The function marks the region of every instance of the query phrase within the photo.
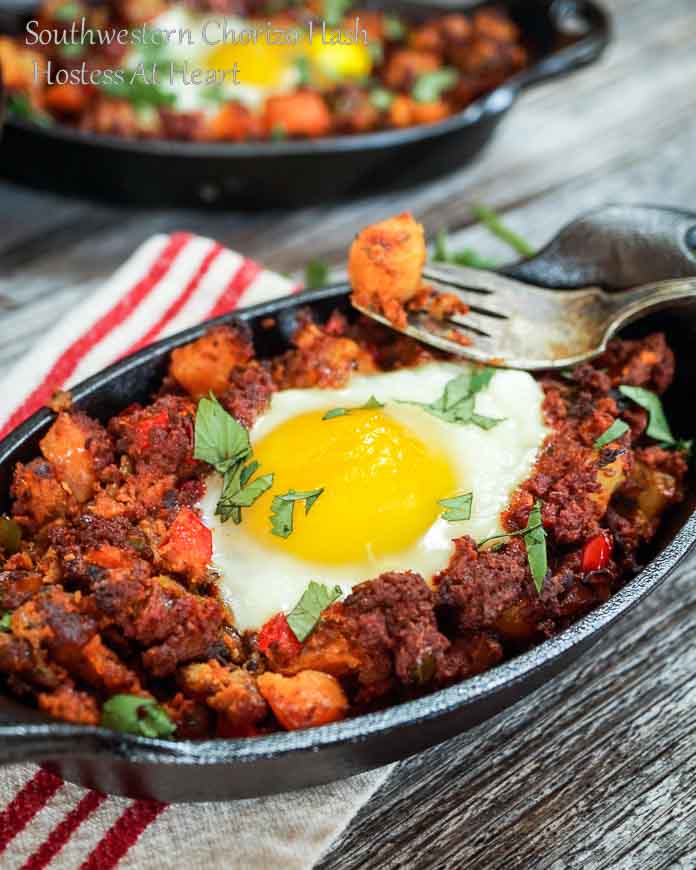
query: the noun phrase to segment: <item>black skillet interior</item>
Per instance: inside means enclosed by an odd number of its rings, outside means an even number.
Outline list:
[[[519,24],[535,59],[532,66],[456,115],[432,126],[316,140],[242,144],[186,143],[167,141],[134,141],[90,135],[65,126],[42,127],[15,118],[7,120],[0,149],[0,174],[17,181],[64,192],[153,207],[163,206],[263,208],[271,206],[299,206],[414,184],[451,172],[467,163],[481,150],[522,89],[541,80],[562,75],[597,59],[609,42],[610,26],[607,14],[591,0],[503,0],[495,5],[506,7]],[[389,10],[416,19],[439,12],[471,8],[472,3],[425,3],[395,0],[386,4]],[[7,13],[0,17],[0,28],[23,29],[19,16]],[[367,5],[384,7],[382,0],[371,0]]]
[[[319,784],[404,757],[468,729],[523,698],[577,658],[600,637],[614,621],[665,580],[696,540],[696,489],[690,481],[688,499],[668,515],[646,559],[646,568],[605,604],[556,637],[486,673],[426,697],[379,712],[317,729],[244,740],[218,740],[199,743],[158,741],[51,721],[8,697],[0,697],[0,720],[12,724],[0,725],[0,763],[29,759],[45,761],[67,779],[107,792],[172,801],[207,800],[255,796]],[[88,413],[104,420],[134,401],[147,401],[160,382],[171,349],[204,333],[210,323],[166,339],[109,368],[73,390],[74,402]],[[680,310],[662,313],[633,327],[630,336],[662,328],[677,356],[677,376],[665,399],[667,413],[679,436],[696,438],[691,399],[696,389],[696,315]],[[295,327],[298,308],[307,304],[321,321],[337,308],[353,317],[344,286],[275,301],[240,312],[236,315],[250,324],[260,356],[272,356],[285,348]],[[15,461],[26,461],[38,453],[38,441],[54,417],[50,412],[41,410],[0,444],[0,511],[8,508],[11,471]],[[604,225],[608,236],[618,213],[614,207],[585,217],[581,226],[597,231]],[[675,270],[685,270],[680,244],[671,238],[672,253],[664,244],[664,260]],[[649,208],[642,213],[632,209],[634,231],[656,217]],[[552,251],[535,258],[539,271],[548,268],[555,255]],[[680,229],[693,223],[696,217],[671,212]],[[653,251],[644,258],[644,272],[655,270]],[[267,330],[261,320],[273,314],[276,325]],[[608,244],[606,266],[610,268],[615,256]]]

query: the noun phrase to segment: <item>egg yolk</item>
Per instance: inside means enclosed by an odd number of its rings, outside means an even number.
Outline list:
[[[270,45],[263,41],[253,44],[243,44],[223,43],[208,55],[203,65],[208,70],[232,70],[235,61],[238,65],[240,84],[265,87],[277,87],[283,85],[294,60],[298,53],[295,47],[288,45]]]
[[[304,560],[334,564],[369,560],[409,548],[426,532],[441,511],[438,500],[451,494],[455,488],[455,475],[445,455],[424,442],[406,427],[380,410],[351,410],[350,414],[323,421],[324,411],[304,413],[281,424],[253,446],[254,458],[262,464],[259,473],[274,472],[274,483],[270,490],[243,513],[243,527],[264,545],[279,548]],[[294,490],[298,492],[320,488],[325,489],[306,515],[304,502],[294,502],[292,533],[285,539],[271,533],[270,513],[273,497]]]
[[[314,72],[314,76],[318,83],[327,85],[342,81],[366,78],[371,73],[372,61],[368,47],[361,43],[345,44],[325,42],[315,37],[308,49],[308,56]]]

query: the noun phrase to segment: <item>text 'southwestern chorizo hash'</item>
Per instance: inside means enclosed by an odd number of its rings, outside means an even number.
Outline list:
[[[615,340],[596,362],[545,376],[471,365],[436,353],[371,321],[348,322],[339,312],[319,324],[306,312],[287,352],[260,360],[243,325],[220,326],[172,352],[167,377],[148,406],[132,405],[104,423],[90,418],[61,397],[56,419],[40,443],[41,455],[13,470],[11,516],[0,519],[0,668],[10,692],[57,718],[151,736],[188,738],[237,737],[320,725],[396,703],[479,673],[554,634],[606,599],[637,570],[642,548],[654,536],[665,509],[682,499],[689,446],[674,439],[659,399],[673,378],[674,357],[661,333],[638,340]],[[408,214],[359,233],[351,251],[350,270],[355,291],[406,304],[421,293],[422,231]]]
[[[24,35],[0,38],[0,62],[11,114],[43,124],[62,123],[93,133],[131,138],[237,142],[273,139],[322,137],[435,123],[462,109],[528,65],[530,52],[516,24],[500,9],[486,8],[467,14],[440,14],[418,24],[387,12],[350,9],[350,0],[311,0],[299,3],[268,0],[194,0],[184,3],[167,0],[92,2],[81,0],[45,0]]]

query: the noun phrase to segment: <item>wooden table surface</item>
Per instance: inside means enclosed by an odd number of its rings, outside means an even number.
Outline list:
[[[413,210],[433,235],[443,225],[456,232],[453,238],[503,262],[510,252],[472,223],[469,204],[481,200],[502,212],[511,226],[539,246],[562,224],[584,210],[608,202],[650,202],[696,209],[696,8],[695,0],[603,0],[615,16],[615,41],[603,60],[594,67],[527,93],[502,125],[491,146],[474,165],[448,178],[395,195],[300,211],[250,214],[129,210],[53,196],[0,183],[0,376],[68,307],[93,290],[145,238],[154,232],[187,229],[211,235],[281,271],[299,270],[310,257],[341,263],[353,233],[363,224],[407,208]],[[516,707],[462,736],[400,764],[320,864],[321,868],[441,868],[600,868],[649,870],[696,867],[696,560],[691,561],[605,637],[579,664]]]

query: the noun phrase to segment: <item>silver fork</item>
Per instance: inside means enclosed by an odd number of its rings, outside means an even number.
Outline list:
[[[423,271],[424,280],[438,292],[454,294],[470,307],[467,314],[439,320],[421,311],[409,312],[407,325],[401,331],[427,344],[472,360],[510,368],[532,370],[566,368],[603,353],[610,338],[625,325],[659,309],[696,301],[696,279],[683,278],[646,284],[631,290],[609,293],[593,286],[575,290],[561,290],[541,288],[492,272],[444,264],[428,264]],[[394,328],[393,324],[377,311],[356,305],[366,315]],[[461,339],[468,340],[471,344],[462,344]]]

